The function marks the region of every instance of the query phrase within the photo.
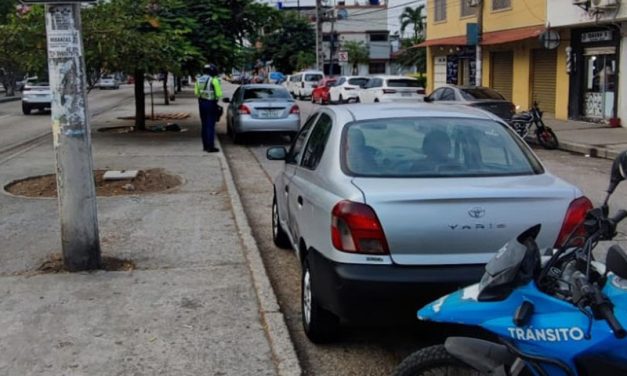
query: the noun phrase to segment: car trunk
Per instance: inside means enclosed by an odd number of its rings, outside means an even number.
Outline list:
[[[478,101],[469,102],[471,106],[485,110],[494,114],[506,121],[510,121],[515,111],[512,103],[506,101],[486,100],[482,100]]]
[[[541,222],[543,227],[537,242],[542,247],[553,246],[563,222],[567,208],[575,196],[574,190],[559,179],[544,175],[470,178],[355,178],[353,182],[363,193],[367,204],[374,209],[382,225],[389,247],[392,260],[400,265],[431,265],[474,264],[484,263],[507,242],[531,226]]]
[[[245,105],[251,109],[251,117],[257,119],[275,119],[286,118],[289,114],[294,102],[283,100],[278,100],[269,99],[265,100],[244,101]]]

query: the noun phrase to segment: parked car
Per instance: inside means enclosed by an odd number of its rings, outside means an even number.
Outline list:
[[[411,77],[399,76],[392,76],[382,75],[369,78],[368,82],[364,85],[363,89],[359,91],[359,100],[363,103],[391,102],[406,101],[418,101],[424,99],[425,90],[420,85],[419,81]]]
[[[326,77],[328,78],[324,78],[316,84],[314,86],[311,97],[312,103],[325,104],[331,103],[330,102],[329,92],[330,88],[334,86],[336,82],[336,78],[330,78]]]
[[[361,76],[341,76],[337,81],[335,85],[330,88],[329,93],[331,102],[336,103],[347,103],[351,101],[357,102],[359,99],[359,92],[364,85],[368,82],[368,78]]]
[[[578,188],[547,172],[533,152],[506,124],[495,115],[463,106],[419,104],[347,105],[321,108],[307,120],[289,148],[274,147],[267,150],[268,159],[285,161],[282,172],[275,178],[272,208],[272,235],[276,246],[294,249],[302,267],[302,319],[305,332],[312,342],[330,341],[336,337],[341,320],[380,322],[399,309],[412,320],[421,301],[478,281],[483,273],[485,264],[508,240],[533,224],[543,224],[537,240],[541,248],[563,244],[581,221],[590,203]]]
[[[274,84],[279,84],[285,80],[285,76],[283,73],[279,72],[270,72],[268,76],[268,79],[269,83]]]
[[[96,84],[95,86],[102,90],[105,89],[119,89],[120,85],[119,81],[116,79],[114,75],[103,75]]]
[[[469,86],[462,86],[446,85],[435,90],[429,95],[424,98],[424,102],[436,102],[446,104],[462,104],[482,109],[493,113],[500,117],[504,120],[509,123],[516,110],[516,106],[512,102],[507,100],[499,93],[495,90],[487,87]]]
[[[313,90],[313,86],[318,82],[324,78],[324,73],[320,71],[304,71],[291,76],[288,87],[289,92],[295,97],[302,100],[306,98],[311,96]]]
[[[34,108],[40,111],[51,108],[52,95],[50,87],[48,82],[36,82],[34,83],[27,83],[23,89],[22,98],[22,110],[24,115],[29,115]]]
[[[240,142],[243,135],[252,133],[267,132],[276,132],[288,134],[293,137],[300,127],[300,111],[298,106],[287,90],[280,85],[262,84],[241,85],[233,95],[232,99],[224,98],[224,102],[229,104],[226,117],[227,127],[227,132],[236,144]]]

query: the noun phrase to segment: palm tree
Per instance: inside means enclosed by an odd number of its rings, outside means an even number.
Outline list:
[[[423,4],[416,7],[417,8],[406,7],[403,12],[400,16],[401,26],[401,34],[403,34],[405,30],[410,24],[413,25],[414,35],[414,39],[418,39],[419,36],[424,36],[425,26],[425,22],[426,16],[422,14],[426,6]]]

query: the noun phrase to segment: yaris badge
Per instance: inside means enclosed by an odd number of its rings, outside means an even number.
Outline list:
[[[479,207],[477,207],[470,209],[468,212],[469,216],[476,219],[481,218],[485,215],[485,211],[483,208]]]

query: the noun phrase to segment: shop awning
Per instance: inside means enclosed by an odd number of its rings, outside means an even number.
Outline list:
[[[413,46],[414,47],[442,46],[455,46],[466,45],[466,37],[465,35],[459,36],[427,40],[417,45]]]
[[[529,27],[483,33],[481,44],[484,45],[494,45],[523,40],[531,38],[537,38],[545,29],[545,25],[538,25]]]
[[[483,32],[481,45],[494,45],[518,41],[538,37],[546,28],[542,25],[491,32]],[[412,47],[444,46],[461,46],[466,45],[467,41],[466,35],[434,39],[427,40]]]

